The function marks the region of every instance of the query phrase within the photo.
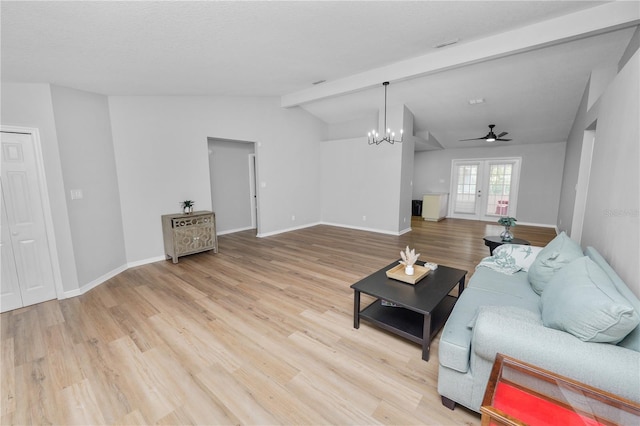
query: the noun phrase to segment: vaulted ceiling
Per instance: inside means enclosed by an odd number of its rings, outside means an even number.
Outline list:
[[[586,1],[413,1],[163,2],[1,2],[1,68],[3,81],[51,83],[107,95],[167,95],[280,96],[284,107],[300,106],[328,123],[340,123],[376,115],[383,98],[382,81],[390,80],[389,103],[404,104],[415,114],[415,134],[429,134],[445,147],[477,146],[478,142],[461,143],[457,140],[486,134],[488,124],[495,123],[498,132],[508,131],[513,144],[565,141],[592,69],[616,65],[640,20],[639,2],[623,5]],[[469,99],[485,99],[481,104],[469,105]],[[439,49],[434,46],[453,41],[457,43]]]

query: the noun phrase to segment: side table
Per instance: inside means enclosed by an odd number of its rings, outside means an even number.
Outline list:
[[[498,425],[502,426],[575,425],[609,426],[614,425],[640,425],[640,406],[636,403],[538,367],[498,353],[496,357],[480,410],[482,415],[481,426]]]
[[[523,239],[515,238],[510,241],[503,241],[500,236],[486,236],[482,238],[484,239],[485,245],[489,247],[490,251],[490,255],[493,255],[493,251],[499,246],[505,244],[511,244],[530,245],[529,241]]]

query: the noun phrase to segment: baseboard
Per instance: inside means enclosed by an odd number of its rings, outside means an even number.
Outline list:
[[[223,235],[250,230],[256,230],[256,227],[249,226],[251,227],[240,228],[222,231],[217,232],[217,234],[218,236]]]
[[[257,237],[261,238],[275,235],[292,231],[297,230],[303,229],[315,226],[321,224],[320,222],[315,222],[317,223],[312,223],[299,226],[270,232],[266,233],[259,233],[258,232]]]
[[[402,235],[404,234],[412,231],[412,229],[413,228],[409,227],[403,230],[399,231],[398,235]]]
[[[125,264],[97,278],[75,290],[65,291],[58,299],[62,300],[63,299],[80,296],[85,293],[130,268],[156,262],[159,261],[166,260],[166,256],[160,256],[158,257],[150,258]]]
[[[154,263],[159,261],[166,260],[166,256],[157,256],[159,257],[155,257],[142,260],[138,261],[132,262],[127,263],[127,269],[130,268],[140,266],[151,263]]]
[[[373,228],[362,227],[349,225],[334,223],[326,222],[322,222],[319,224],[325,225],[357,230],[372,232],[389,235],[398,236],[411,231],[411,227],[399,232],[384,230]]]
[[[65,291],[60,299],[63,299],[80,296],[81,295],[96,287],[106,281],[121,273],[128,269],[128,265],[123,265],[115,269],[84,285],[77,289],[68,291]]]
[[[558,233],[558,229],[556,225],[554,224],[543,224],[539,223],[523,222],[518,221],[517,224],[518,225],[523,225],[536,227],[551,228],[555,229],[556,231],[556,233]]]

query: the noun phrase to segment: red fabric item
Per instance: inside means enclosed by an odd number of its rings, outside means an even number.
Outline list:
[[[558,425],[569,426],[604,426],[603,424],[591,418],[579,414],[573,411],[560,406],[505,383],[499,382],[494,394],[493,407],[498,409],[515,418],[531,426],[545,425],[554,426]]]

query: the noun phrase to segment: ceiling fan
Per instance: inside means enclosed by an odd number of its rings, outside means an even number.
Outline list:
[[[478,138],[466,139],[461,140],[459,141],[481,140],[485,140],[486,142],[505,141],[510,141],[513,139],[503,139],[502,137],[507,135],[509,133],[507,132],[503,132],[497,135],[493,132],[493,128],[495,127],[495,124],[491,124],[488,126],[490,130],[488,134],[483,137]]]

